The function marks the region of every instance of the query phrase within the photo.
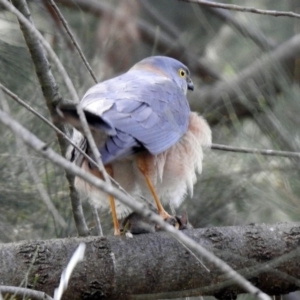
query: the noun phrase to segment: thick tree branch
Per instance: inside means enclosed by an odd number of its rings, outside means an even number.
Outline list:
[[[201,295],[213,295],[219,297],[223,295],[235,295],[245,292],[225,276],[210,262],[199,256],[202,264],[179,243],[164,233],[138,235],[132,238],[112,237],[77,238],[4,244],[0,246],[0,261],[1,265],[0,274],[4,285],[18,285],[30,264],[33,269],[29,275],[29,286],[35,281],[35,288],[51,295],[58,284],[61,272],[65,267],[73,252],[81,242],[86,243],[86,253],[84,261],[77,266],[69,283],[69,287],[64,295],[64,299],[92,299],[97,296],[103,299],[145,299],[152,294],[157,294],[156,298],[170,299],[175,296],[182,297]],[[300,236],[300,224],[278,224],[237,227],[208,228],[183,231],[192,239],[217,255],[241,273],[262,290],[271,295],[288,293],[300,289],[300,253],[298,247]],[[32,256],[37,252],[36,260],[32,263]]]
[[[256,296],[262,300],[271,300],[268,296],[255,287],[248,281],[220,259],[205,248],[188,237],[181,232],[177,230],[172,226],[168,224],[158,215],[151,211],[144,205],[129,197],[111,185],[106,183],[94,176],[86,172],[74,164],[71,163],[56,153],[31,133],[11,118],[6,114],[0,110],[0,122],[7,126],[27,144],[45,157],[49,159],[55,164],[65,169],[79,177],[117,199],[121,202],[151,221],[159,225],[161,229],[166,231],[191,251],[205,258],[219,269],[230,278],[231,278],[248,292]]]

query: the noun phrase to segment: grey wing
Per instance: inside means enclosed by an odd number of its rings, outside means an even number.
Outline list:
[[[87,92],[82,101],[82,105],[83,109],[95,114],[108,122],[114,127],[117,133],[107,139],[105,145],[100,150],[104,164],[120,157],[129,155],[142,149],[146,149],[151,153],[155,155],[164,151],[176,143],[187,130],[190,111],[188,103],[186,98],[182,91],[168,78],[147,73],[141,72],[129,72],[123,75],[95,86]]]

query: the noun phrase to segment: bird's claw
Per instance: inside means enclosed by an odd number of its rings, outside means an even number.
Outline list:
[[[186,212],[185,212],[180,216],[176,215],[175,217],[177,222],[178,222],[179,226],[178,230],[190,229],[194,227],[189,223],[188,218],[188,216]]]
[[[157,231],[162,231],[161,227],[155,224],[154,222],[150,221],[139,214],[135,212],[133,212],[124,219],[122,223],[121,234],[127,236],[131,234],[136,235],[134,234],[153,233]],[[193,228],[191,224],[188,222],[188,218],[186,213],[182,213],[184,214],[180,215],[173,216],[169,215],[164,219],[168,224],[173,226],[177,229],[181,230]]]
[[[122,235],[126,235],[129,231],[132,235],[133,234],[152,233],[155,232],[155,224],[142,216],[139,214],[135,212],[133,212],[124,219],[122,223],[122,230],[121,228]]]
[[[179,223],[177,220],[176,216],[169,216],[163,220],[170,225],[171,225],[177,229],[179,229],[180,224]]]
[[[164,220],[171,225],[175,227],[175,228],[180,230],[189,229],[193,228],[193,226],[189,223],[187,213],[185,212],[181,215],[170,216]]]

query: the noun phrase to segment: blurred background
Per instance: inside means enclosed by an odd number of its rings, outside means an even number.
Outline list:
[[[180,1],[160,0],[116,0],[112,1],[72,0],[56,0],[59,7],[94,71],[99,81],[103,80],[124,72],[136,62],[150,55],[166,55],[179,59],[190,68],[196,91],[188,95],[192,109],[205,116],[213,130],[213,142],[232,146],[293,151],[300,151],[300,92],[299,88],[300,70],[300,18],[278,17],[217,9]],[[194,195],[176,210],[179,215],[186,210],[193,227],[221,226],[298,221],[300,210],[300,181],[299,160],[294,159],[210,150],[205,153],[203,172],[195,186]],[[24,146],[6,127],[0,126],[1,141],[0,148],[0,242],[10,242],[27,239],[42,239],[77,235],[72,215],[67,182],[63,171]],[[5,10],[0,10],[0,82],[47,118],[49,114],[27,49],[15,18]],[[62,61],[74,83],[80,98],[94,82],[49,4],[45,1],[28,1],[34,23],[51,45]],[[55,133],[35,116],[5,95],[1,95],[1,107],[54,149],[59,151]],[[300,13],[300,3],[296,0],[244,0],[242,5],[256,8]],[[68,228],[62,229],[42,201],[30,169],[32,165],[58,211],[68,224]],[[100,214],[105,235],[112,233],[111,216],[105,212]],[[54,66],[53,71],[63,97],[70,100],[70,96]],[[84,210],[89,226],[95,226],[90,205],[84,200]],[[241,1],[223,1],[232,4],[242,4]]]

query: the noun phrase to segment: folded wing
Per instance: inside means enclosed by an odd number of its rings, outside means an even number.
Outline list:
[[[86,114],[87,120],[93,129],[104,131],[107,135],[106,143],[99,148],[102,158],[105,164],[122,157],[127,156],[142,150],[147,149],[151,154],[156,155],[164,151],[176,143],[187,130],[190,111],[188,103],[184,94],[172,80],[165,76],[154,74],[150,72],[144,72],[137,70],[132,70],[120,76],[98,84],[88,90],[81,102],[82,107]],[[68,112],[61,107],[62,111],[64,115]]]

